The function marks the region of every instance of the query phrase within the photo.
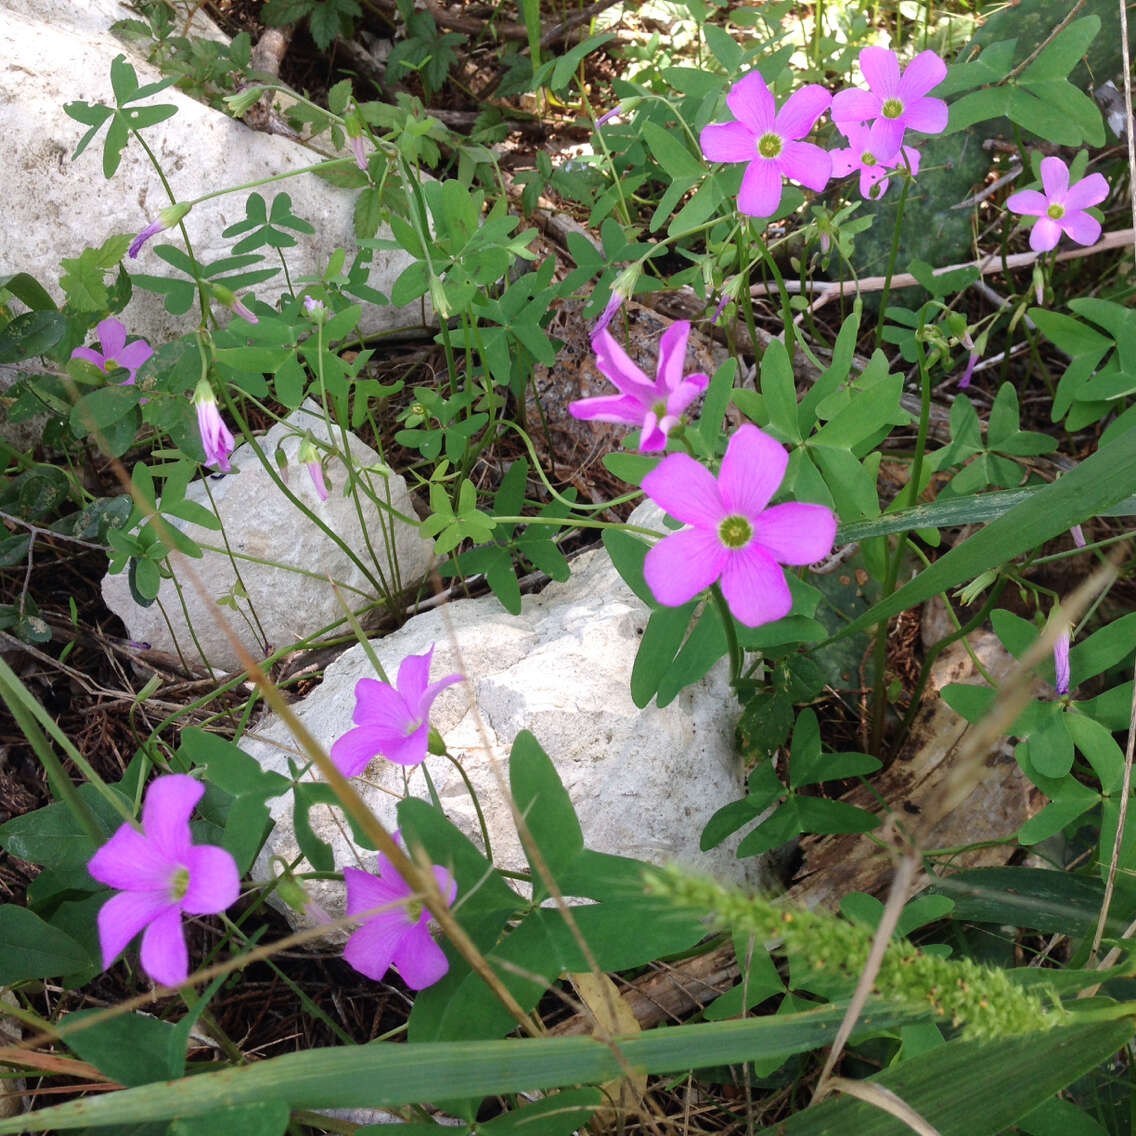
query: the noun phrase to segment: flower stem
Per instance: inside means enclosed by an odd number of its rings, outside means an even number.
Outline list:
[[[711,585],[711,594],[721,617],[726,638],[731,667],[731,685],[736,690],[741,677],[744,663],[744,656],[738,641],[733,616],[717,582]]]
[[[902,221],[907,197],[912,180],[909,167],[904,178],[898,205],[893,235],[883,290],[881,295],[878,321],[876,331],[876,340],[877,346],[881,342],[887,307],[898,251]],[[906,163],[906,155],[902,155]]]

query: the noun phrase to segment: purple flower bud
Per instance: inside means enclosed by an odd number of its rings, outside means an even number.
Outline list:
[[[1063,697],[1069,695],[1070,683],[1070,633],[1067,627],[1058,638],[1054,646],[1054,659],[1056,682],[1056,691],[1058,695]]]
[[[958,383],[958,389],[964,389],[969,387],[975,366],[980,357],[978,351],[971,351],[968,357],[967,363],[963,374]]]
[[[1081,524],[1073,525],[1070,531],[1073,540],[1076,547],[1081,548],[1086,547],[1086,541]]]

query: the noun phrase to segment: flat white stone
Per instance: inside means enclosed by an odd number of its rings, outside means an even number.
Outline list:
[[[220,519],[249,598],[237,600],[239,613],[217,605],[236,585],[236,573],[220,532],[183,522],[178,526],[200,545],[210,547],[202,559],[174,558],[190,622],[206,659],[215,668],[228,671],[244,668],[213,615],[219,609],[243,645],[255,658],[311,635],[344,617],[332,580],[354,611],[379,595],[360,567],[312,520],[303,514],[275,483],[246,442],[232,454],[233,474],[189,484],[185,497],[215,512]],[[326,423],[309,402],[257,441],[270,462],[278,446],[288,458],[288,489],[355,553],[383,585],[398,592],[422,580],[430,567],[432,542],[419,536],[413,505],[402,476],[371,471],[365,475],[376,496],[390,505],[388,510],[361,492],[362,526],[353,497],[342,495],[347,473],[341,457],[330,461],[328,501],[320,501],[306,467],[296,459],[304,431],[323,441],[329,440]],[[131,638],[173,654],[179,645],[187,661],[201,662],[172,580],[162,580],[158,603],[142,608],[131,598],[126,572],[104,577],[102,589],[107,606],[124,620]],[[381,470],[376,452],[351,434],[347,435],[354,468]],[[195,572],[210,597],[203,601],[188,576]],[[379,561],[376,569],[364,536],[364,527]],[[268,644],[256,631],[258,620]],[[335,445],[343,445],[337,430]],[[408,519],[398,520],[390,509]]]
[[[576,558],[571,579],[524,598],[520,616],[507,614],[494,597],[460,600],[417,616],[372,647],[392,681],[403,658],[435,647],[431,679],[462,672],[468,681],[443,691],[430,716],[473,784],[486,817],[496,865],[519,870],[527,865],[493,766],[508,783],[508,753],[519,730],[530,729],[553,762],[578,813],[588,848],[662,864],[674,860],[753,887],[768,882],[762,862],[735,859],[736,839],[703,854],[698,845],[704,825],[719,808],[743,795],[743,772],[732,741],[739,707],[731,690],[725,660],[662,710],[653,703],[641,711],[631,700],[628,681],[649,611],[622,581],[602,549]],[[326,748],[352,727],[355,683],[374,674],[363,648],[356,645],[326,669],[321,687],[292,708],[305,726]],[[397,827],[396,806],[404,793],[428,797],[421,767],[405,769],[378,757],[354,783],[370,809],[389,830]],[[427,765],[447,817],[478,845],[482,844],[475,812],[462,779],[447,759],[430,755]],[[272,716],[245,735],[240,745],[266,768],[288,774],[288,757],[306,763],[283,722]],[[338,809],[316,805],[309,815],[315,833],[333,847],[336,866],[375,867],[374,854],[355,848]],[[291,818],[292,795],[270,802],[277,823],[254,869],[254,877],[270,878],[272,856],[293,860],[299,853]],[[343,913],[342,886],[336,883],[312,882],[309,892],[330,913]],[[642,510],[632,522],[652,524]]]
[[[112,22],[132,14],[112,0],[2,0],[0,16],[0,129],[8,156],[4,164],[5,239],[0,245],[0,277],[23,270],[32,274],[61,302],[63,295],[57,284],[61,257],[72,257],[116,234],[137,234],[170,203],[152,166],[136,140],[129,141],[114,179],[106,181],[102,171],[102,132],[75,161],[71,156],[87,128],[64,114],[63,105],[78,100],[113,104],[109,64],[121,53],[134,65],[141,85],[161,80],[161,74],[107,31]],[[260,133],[170,87],[142,103],[175,103],[179,113],[142,133],[161,163],[179,202],[228,185],[237,185],[313,165],[321,155],[289,139]],[[269,205],[277,192],[290,194],[294,214],[314,225],[315,235],[295,234],[298,244],[284,252],[292,279],[321,274],[336,247],[354,252],[353,210],[356,192],[334,187],[312,175],[304,174],[258,189]],[[229,255],[233,241],[222,238],[222,230],[245,218],[246,191],[198,204],[184,220],[196,255],[205,264]],[[200,313],[174,317],[165,311],[163,297],[136,287],[132,300],[120,317],[130,333],[144,336],[156,346],[191,329]],[[417,304],[401,309],[366,304],[359,328],[367,333],[422,325],[424,308]],[[395,249],[375,256],[368,284],[386,295],[411,258]],[[135,260],[124,261],[131,274],[169,275],[173,271],[153,252],[156,243],[182,244],[176,229],[153,239]],[[271,304],[287,287],[282,273],[253,289],[259,298]],[[263,268],[279,264],[272,250],[264,250]]]

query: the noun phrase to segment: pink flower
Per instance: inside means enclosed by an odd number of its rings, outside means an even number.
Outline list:
[[[1007,198],[1006,206],[1011,212],[1039,218],[1030,232],[1030,246],[1035,252],[1053,250],[1063,232],[1079,245],[1093,245],[1101,235],[1101,223],[1083,210],[1104,200],[1109,194],[1109,184],[1102,174],[1094,173],[1070,186],[1068,166],[1059,158],[1051,156],[1042,159],[1040,166],[1043,192],[1023,189]]]
[[[353,717],[356,726],[333,744],[330,754],[332,760],[345,777],[353,777],[361,773],[377,753],[400,765],[417,765],[427,757],[429,734],[428,714],[433,701],[443,689],[461,680],[462,675],[452,674],[430,685],[429,672],[434,646],[424,655],[408,655],[400,665],[396,686],[371,678],[360,679],[355,688],[356,704]]]
[[[751,424],[743,425],[730,440],[717,480],[708,470],[686,454],[672,454],[642,480],[642,489],[671,516],[691,526],[667,536],[647,553],[644,569],[646,581],[660,604],[678,607],[718,580],[731,612],[743,625],[753,627],[782,618],[791,611],[792,598],[780,564],[805,565],[823,558],[832,548],[837,520],[829,508],[815,504],[788,503],[766,508],[785,475],[789,455],[777,441]]]
[[[321,462],[317,451],[312,442],[305,438],[301,443],[298,455],[300,462],[306,465],[317,494],[321,501],[326,501],[328,497],[328,492]]]
[[[870,200],[880,197],[887,191],[890,171],[910,168],[912,175],[918,172],[921,154],[912,146],[903,146],[901,150],[888,150],[881,120],[870,127],[859,124],[845,123],[841,128],[849,142],[849,148],[831,151],[833,177],[841,177],[858,170],[860,174],[860,191],[863,198]]]
[[[701,131],[700,142],[704,156],[709,161],[749,163],[742,180],[738,209],[749,216],[768,217],[775,213],[781,201],[783,175],[819,192],[825,187],[831,174],[831,156],[818,146],[798,141],[808,133],[817,119],[831,104],[831,94],[819,85],[807,85],[794,92],[779,111],[762,76],[754,70],[731,88],[725,100],[738,122],[708,125]]]
[[[879,47],[867,47],[862,50],[859,57],[862,72],[871,89],[852,88],[836,93],[832,103],[833,122],[844,131],[845,125],[877,121],[880,126],[881,157],[891,156],[899,150],[905,129],[909,128],[927,134],[941,133],[948,123],[948,107],[942,99],[927,96],[928,92],[944,80],[947,72],[945,63],[933,50],[922,51],[908,66],[901,76],[895,52]]]
[[[217,914],[232,905],[239,896],[239,875],[232,855],[217,846],[192,844],[189,818],[205,787],[187,775],[160,776],[149,785],[142,809],[143,831],[124,823],[88,862],[88,872],[99,882],[120,891],[103,905],[98,914],[98,928],[104,968],[109,966],[135,936],[142,930],[141,966],[150,978],[161,985],[180,985],[188,978],[188,953],[181,922],[182,912],[192,915]]]
[[[200,434],[205,454],[205,464],[213,466],[222,472],[231,472],[231,466],[228,458],[235,444],[234,438],[221,417],[211,388],[207,379],[202,378],[197,384],[194,397]]]
[[[958,389],[965,389],[970,385],[975,367],[980,358],[980,353],[975,350],[970,350],[963,374],[960,378],[958,384]]]
[[[137,371],[155,352],[144,339],[137,339],[127,346],[125,326],[117,319],[109,318],[101,321],[96,327],[101,353],[87,347],[75,348],[70,358],[82,358],[107,373],[120,368],[129,371],[129,376],[121,385],[135,384]]]
[[[430,934],[429,925],[430,915],[420,900],[408,900],[414,893],[386,857],[378,853],[378,876],[357,869],[343,868],[347,890],[346,914],[356,916],[380,907],[388,907],[368,917],[349,938],[344,950],[344,960],[360,973],[376,981],[380,980],[391,966],[395,967],[408,987],[418,991],[437,982],[447,973],[449,966],[446,956]],[[446,869],[434,865],[433,871],[440,892],[449,907],[457,895],[457,884]]]
[[[1069,694],[1070,684],[1070,651],[1071,643],[1069,631],[1067,627],[1059,636],[1054,645],[1054,657],[1056,685],[1056,693],[1060,696],[1065,696]]]
[[[682,372],[691,325],[688,321],[677,321],[661,336],[656,378],[653,383],[629,357],[605,328],[592,337],[597,367],[620,391],[620,395],[595,397],[575,401],[569,404],[570,414],[581,419],[641,426],[639,449],[642,453],[665,449],[668,432],[678,424],[683,413],[708,386],[709,378],[705,373],[695,373],[683,378]]]

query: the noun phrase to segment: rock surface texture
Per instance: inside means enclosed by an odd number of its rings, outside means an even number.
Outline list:
[[[700,832],[718,807],[742,795],[744,777],[732,741],[737,708],[724,661],[667,707],[636,708],[629,694],[629,676],[649,612],[620,579],[605,552],[595,550],[575,559],[570,581],[550,584],[538,595],[525,597],[520,616],[506,614],[494,597],[458,601],[418,616],[373,646],[384,668],[393,679],[403,658],[435,647],[431,679],[460,671],[469,680],[443,691],[430,717],[469,777],[482,803],[498,867],[525,868],[525,860],[493,767],[507,780],[507,760],[512,741],[521,729],[531,730],[554,763],[579,816],[588,848],[660,863],[675,860],[741,883],[759,885],[765,881],[758,861],[734,858],[734,841],[703,855],[699,850]],[[321,686],[294,709],[303,723],[327,748],[352,726],[355,682],[374,675],[363,648],[356,645],[326,669]],[[396,827],[396,805],[404,793],[428,796],[421,768],[406,769],[376,757],[355,783],[369,807],[390,830]],[[480,846],[477,818],[461,777],[444,757],[429,756],[428,769],[448,818]],[[287,774],[287,758],[300,755],[285,725],[273,716],[247,734],[240,744],[264,766]],[[337,866],[374,866],[374,854],[355,850],[338,810],[318,805],[309,814],[315,833],[332,846]],[[277,823],[253,873],[265,878],[271,856],[298,856],[289,795],[270,803]],[[344,910],[340,884],[310,883],[312,896],[331,913]]]
[[[62,106],[78,100],[113,104],[109,65],[118,54],[126,54],[143,86],[163,76],[108,31],[114,21],[136,15],[112,0],[3,0],[0,11],[0,129],[5,139],[5,239],[0,249],[0,276],[28,271],[59,299],[60,257],[77,257],[87,246],[99,246],[112,234],[137,234],[170,203],[143,149],[132,139],[111,182],[102,172],[102,134],[75,160],[71,157],[86,128],[65,114]],[[319,156],[291,139],[257,132],[170,87],[142,103],[175,104],[179,113],[142,134],[162,165],[179,202],[228,185],[236,185],[306,167]],[[314,225],[315,235],[297,234],[298,245],[285,251],[292,279],[322,272],[336,247],[354,250],[353,209],[356,195],[307,174],[259,189],[269,203],[278,191],[290,194],[294,214]],[[206,264],[229,255],[234,240],[223,239],[222,230],[245,218],[245,191],[201,203],[184,219],[198,259]],[[121,318],[131,331],[157,344],[181,334],[195,321],[166,312],[161,295],[138,288]],[[423,312],[418,304],[404,309],[366,305],[360,327],[365,333],[421,325]],[[129,272],[164,275],[171,271],[153,250],[160,243],[182,244],[177,230],[157,235],[134,261],[125,261]],[[397,250],[376,257],[368,283],[386,295],[410,258]],[[286,288],[282,273],[256,288],[258,297],[270,303]],[[276,267],[279,262],[266,256],[263,267]]]
[[[311,635],[342,618],[342,606],[328,578],[336,582],[344,601],[357,610],[380,593],[343,548],[292,503],[246,443],[233,451],[233,474],[191,483],[185,496],[219,515],[249,598],[238,600],[239,616],[228,606],[220,608],[244,646],[259,661],[267,652],[257,629],[257,620],[270,649],[276,649]],[[304,431],[323,442],[329,438],[324,419],[302,408],[257,441],[270,463],[278,446],[288,458],[288,490],[331,530],[385,586],[399,591],[424,579],[432,557],[432,542],[419,536],[412,522],[418,521],[404,481],[399,475],[365,474],[375,496],[407,519],[401,521],[363,493],[358,494],[366,533],[379,562],[375,570],[353,498],[342,495],[346,471],[342,460],[334,457],[328,466],[329,500],[320,501],[306,467],[296,461]],[[177,556],[175,565],[194,632],[211,667],[227,671],[244,668],[210,610],[233,589],[237,576],[219,532],[182,522],[179,527],[208,550],[200,560]],[[107,606],[124,620],[131,638],[173,655],[178,644],[187,661],[201,663],[172,581],[163,580],[158,599],[174,629],[172,634],[158,604],[142,608],[131,598],[126,573],[105,576],[102,589]],[[351,434],[347,437],[355,468],[381,467],[378,454]],[[210,598],[203,601],[188,576],[196,572]]]

